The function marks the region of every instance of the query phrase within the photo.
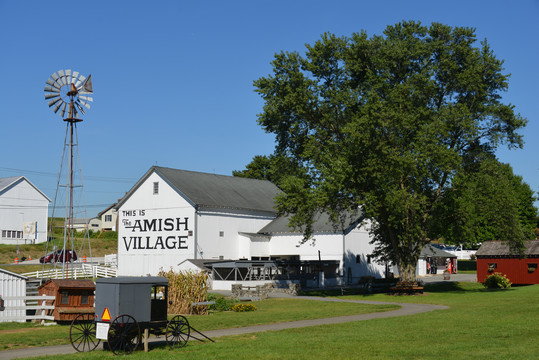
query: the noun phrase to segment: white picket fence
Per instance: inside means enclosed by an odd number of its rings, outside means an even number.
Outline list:
[[[48,310],[54,309],[54,305],[46,305],[46,300],[55,300],[55,296],[10,296],[2,297],[4,304],[4,310],[0,311],[0,322],[24,322],[27,320],[41,320],[43,324],[45,320],[54,320],[54,316],[50,315],[46,315]],[[27,310],[35,310],[35,315],[27,315]],[[28,305],[29,300],[35,303],[37,301],[38,305]]]
[[[116,277],[117,275],[117,268],[98,265],[96,264],[87,264],[83,263],[75,266],[71,266],[66,269],[57,268],[41,271],[37,271],[21,274],[24,276],[31,278],[64,279],[62,278],[74,279],[103,278]]]

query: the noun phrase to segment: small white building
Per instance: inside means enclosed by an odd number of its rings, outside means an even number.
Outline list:
[[[47,238],[47,227],[48,207],[51,200],[41,191],[23,176],[16,177],[0,178],[0,244],[13,244],[38,243],[45,242]]]
[[[21,299],[13,300],[6,300],[4,303],[5,307],[4,311],[0,311],[0,322],[16,321],[21,322],[25,322],[24,317],[27,311],[19,309],[15,310],[10,310],[10,307],[24,307],[25,303],[24,299],[22,297],[26,296],[26,283],[28,278],[19,274],[14,273],[0,268],[0,297],[4,298],[9,297],[18,297]],[[12,320],[15,318],[20,320]]]
[[[301,244],[303,235],[288,228],[288,219],[277,217],[274,198],[281,191],[269,181],[172,169],[154,166],[146,173],[118,204],[118,275],[156,275],[159,270],[179,270],[179,264],[189,264],[184,260],[251,260],[258,261],[271,260],[301,262],[302,271],[317,272],[318,263],[326,263],[324,270],[327,284],[357,283],[362,276],[383,277],[385,272],[385,265],[371,262],[370,257],[374,247],[365,226],[356,219],[349,219],[348,223],[340,229],[335,229],[326,216],[320,216],[315,223],[313,240]]]
[[[100,231],[117,231],[117,222],[118,216],[116,207],[118,203],[114,203],[104,210],[97,214],[101,221]]]

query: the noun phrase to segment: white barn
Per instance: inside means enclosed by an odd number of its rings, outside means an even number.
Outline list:
[[[47,225],[48,207],[51,200],[41,191],[23,176],[16,177],[0,178],[0,244],[7,244],[41,243],[46,241],[47,237]]]
[[[361,276],[383,277],[386,266],[369,261],[373,246],[369,243],[370,237],[363,224],[353,221],[337,231],[322,215],[315,223],[313,240],[301,245],[302,234],[288,229],[288,219],[277,217],[274,200],[280,189],[268,181],[187,171],[154,166],[146,173],[118,204],[118,275],[156,275],[159,270],[179,269],[179,264],[187,264],[186,260],[252,260],[257,261],[272,260],[301,262],[307,267],[320,261],[330,265],[324,269],[329,284],[357,283]]]

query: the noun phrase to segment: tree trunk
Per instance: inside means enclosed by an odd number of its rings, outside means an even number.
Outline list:
[[[401,282],[414,282],[416,279],[416,272],[417,262],[410,264],[401,264],[403,263],[398,264],[398,268]]]

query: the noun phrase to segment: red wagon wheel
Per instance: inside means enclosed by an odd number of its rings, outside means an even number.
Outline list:
[[[107,339],[110,350],[116,355],[123,354],[130,354],[139,346],[141,335],[139,326],[136,320],[130,315],[122,314],[124,315],[118,315],[112,322],[109,329]]]
[[[92,351],[99,345],[101,340],[96,338],[96,324],[94,321],[94,314],[80,314],[72,321],[70,329],[69,336],[71,344],[76,351],[81,352],[87,352]]]

